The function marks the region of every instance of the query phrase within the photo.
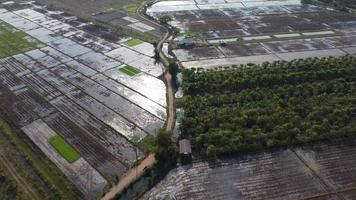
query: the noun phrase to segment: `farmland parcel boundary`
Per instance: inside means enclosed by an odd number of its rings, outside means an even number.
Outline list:
[[[147,200],[162,199],[172,199],[181,200],[193,197],[195,199],[202,200],[207,196],[213,199],[222,200],[231,199],[245,199],[268,200],[276,199],[293,200],[297,199],[310,200],[328,199],[343,200],[352,200],[356,198],[355,177],[351,175],[355,172],[355,164],[352,157],[356,155],[355,140],[339,140],[341,141],[323,143],[285,150],[279,150],[248,154],[237,156],[230,156],[214,161],[201,161],[195,162],[188,168],[183,166],[173,170],[165,177],[165,179],[144,195],[143,199]],[[302,157],[307,162],[301,162],[296,154]],[[325,181],[330,186],[325,186]],[[312,174],[313,170],[318,174]],[[195,183],[193,184],[182,184],[184,183]],[[210,181],[201,181],[202,179]]]
[[[116,121],[108,121],[117,118],[103,115],[105,125],[98,117],[102,110],[96,110],[101,103],[105,102],[112,112],[119,112],[118,102],[113,98],[119,95],[128,95],[127,90],[116,90],[112,92],[121,82],[121,87],[132,84],[132,91],[143,91],[142,86],[149,85],[155,91],[145,90],[145,94],[158,96],[152,99],[158,100],[159,104],[165,103],[165,98],[160,97],[157,91],[164,84],[158,79],[153,76],[160,71],[154,71],[152,76],[147,73],[141,73],[130,79],[118,70],[121,65],[121,58],[110,59],[106,55],[97,53],[99,45],[107,52],[117,48],[125,48],[120,44],[108,44],[107,41],[97,40],[96,46],[92,44],[87,44],[79,38],[86,34],[74,27],[60,21],[48,17],[30,9],[8,12],[1,9],[0,18],[7,20],[12,24],[38,38],[49,46],[9,57],[0,60],[0,83],[9,90],[1,91],[1,107],[10,109],[6,113],[12,112],[10,117],[18,127],[27,127],[41,118],[55,133],[60,135],[80,153],[82,157],[72,163],[75,164],[83,158],[111,182],[116,180],[135,162],[143,158],[142,152],[130,143],[123,141],[118,133],[109,128],[115,125]],[[95,143],[104,146],[107,153],[114,152],[117,157],[111,159],[105,154],[101,157],[96,156],[102,152],[103,148],[97,148],[92,153],[91,144],[82,138],[92,139],[93,134],[96,139]],[[147,58],[151,55],[146,43],[142,43],[134,47],[136,49],[129,52],[139,52]],[[118,67],[111,68],[111,62],[106,67],[105,58],[109,61],[115,60]],[[148,119],[143,119],[140,123],[154,124]],[[128,129],[134,131],[139,129],[134,126],[129,126]],[[81,184],[80,190],[87,189],[86,185]],[[80,184],[73,177],[69,179],[76,183],[76,185]],[[74,30],[81,32],[72,37]],[[164,118],[164,114],[156,113],[160,118]],[[143,59],[142,63],[147,63],[151,60]],[[161,110],[165,111],[165,106],[159,105]],[[139,65],[141,70],[146,65]],[[130,106],[122,106],[128,110]],[[116,138],[109,138],[115,134]],[[153,69],[158,66],[153,66],[149,70]],[[110,92],[110,97],[105,96]],[[131,96],[131,100],[137,98]],[[133,116],[137,119],[141,116]],[[125,166],[121,166],[121,161]],[[88,137],[80,136],[82,134]],[[112,85],[104,85],[108,83]]]
[[[41,9],[47,10],[46,9],[48,5],[51,8],[55,8],[59,10],[64,11],[74,16],[80,17],[82,20],[86,20],[106,28],[109,29],[113,29],[118,32],[122,34],[128,35],[142,40],[150,43],[159,39],[160,35],[159,30],[160,26],[144,18],[137,16],[135,17],[140,23],[147,24],[155,30],[143,32],[134,28],[127,26],[127,22],[123,20],[123,16],[131,16],[132,14],[136,15],[136,13],[130,13],[128,14],[121,11],[116,7],[111,6],[108,8],[97,10],[98,8],[96,5],[93,9],[97,11],[92,10],[93,6],[92,3],[85,5],[91,7],[91,11],[87,11],[86,9],[83,9],[83,4],[88,4],[86,0],[84,3],[77,3],[83,0],[77,0],[68,2],[67,0],[54,1],[52,0],[38,0],[35,4],[38,8],[40,5]],[[117,18],[111,21],[105,18],[106,15],[110,15],[113,13],[119,13]],[[125,12],[125,7],[129,4],[125,4],[120,6]],[[72,3],[77,4],[74,6],[67,6]],[[41,4],[37,6],[37,2]],[[78,9],[78,4],[80,6]],[[117,4],[117,1],[114,2]],[[122,20],[124,23],[121,23]]]
[[[143,121],[142,119],[141,121]]]
[[[0,21],[0,58],[14,55],[20,53],[21,53],[34,49],[41,47],[42,44],[40,42],[26,34],[25,32],[19,30],[7,23],[1,20]]]
[[[38,120],[22,128],[25,133],[49,158],[56,165],[61,169],[64,173],[83,193],[87,199],[94,199],[96,196],[96,194],[103,190],[107,182],[94,168],[87,163],[87,161],[81,158],[72,163],[70,163],[65,159],[53,148],[49,142],[50,138],[55,137],[56,133],[41,120]]]
[[[261,65],[264,61],[287,60],[314,57],[340,56],[348,53],[355,54],[355,52],[348,52],[347,48],[356,47],[355,33],[356,29],[356,17],[346,12],[342,12],[308,4],[304,4],[299,1],[269,1],[261,0],[255,1],[227,2],[219,0],[213,2],[191,1],[157,2],[147,9],[149,14],[156,19],[168,16],[172,19],[168,23],[181,31],[172,41],[171,49],[184,68],[198,68],[211,69],[236,64],[256,63]]]
[[[26,157],[29,161],[29,165],[28,167],[32,168],[34,173],[35,173],[44,181],[45,185],[43,189],[48,185],[53,185],[45,193],[47,197],[51,197],[56,198],[61,197],[72,200],[78,199],[80,196],[79,192],[72,184],[54,164],[50,162],[48,158],[39,151],[36,150],[33,145],[30,145],[30,141],[23,138],[25,135],[19,130],[14,128],[3,119],[8,117],[7,115],[3,115],[3,112],[1,112],[0,124],[1,134],[4,133],[5,137],[15,146],[19,153]],[[26,179],[28,184],[33,183],[30,177]],[[21,175],[21,171],[17,170],[18,174]]]

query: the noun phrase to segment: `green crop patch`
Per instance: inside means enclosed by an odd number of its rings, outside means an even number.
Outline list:
[[[4,22],[0,20],[0,58],[9,56],[21,53],[38,48],[42,46],[41,43],[36,40],[28,35],[24,32],[19,30]]]
[[[130,12],[128,13],[132,13],[136,12],[137,8],[137,6],[132,4],[128,4],[130,5],[127,5],[124,7],[125,11]]]
[[[134,38],[134,39],[129,40],[124,43],[126,45],[130,47],[136,46],[144,42],[139,39]]]
[[[80,156],[78,152],[68,143],[61,137],[59,136],[52,136],[49,141],[52,146],[57,150],[60,155],[64,157],[67,161],[71,163],[77,160]]]
[[[133,76],[140,73],[140,70],[137,69],[131,66],[127,65],[126,65],[118,70],[120,70],[120,71],[125,73],[126,74],[130,76]]]

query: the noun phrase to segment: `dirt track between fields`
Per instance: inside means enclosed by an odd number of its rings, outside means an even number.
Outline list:
[[[139,163],[139,165],[131,169],[120,179],[118,183],[109,190],[100,200],[108,200],[113,199],[116,195],[120,193],[143,175],[146,170],[150,168],[157,162],[153,154],[149,154],[144,160]],[[166,67],[166,71],[163,76],[167,89],[167,118],[165,125],[165,131],[172,131],[174,124],[175,120],[174,114],[175,116],[174,107],[174,92],[172,82],[172,77],[168,70],[169,62],[165,57],[161,51],[162,45],[170,35],[168,31],[162,38],[158,44],[157,49],[159,53],[161,61],[164,65]]]

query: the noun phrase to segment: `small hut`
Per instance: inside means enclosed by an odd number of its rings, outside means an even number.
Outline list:
[[[183,139],[179,141],[179,151],[181,158],[181,162],[184,166],[184,164],[188,164],[191,163],[192,158],[191,153],[192,155],[191,145],[190,141],[187,139]]]

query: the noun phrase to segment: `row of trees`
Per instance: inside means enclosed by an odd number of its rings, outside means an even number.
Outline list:
[[[355,58],[348,56],[339,58],[299,60],[290,62],[276,62],[250,68],[238,68],[227,71],[208,72],[192,70],[187,70],[183,72],[185,96],[182,102],[184,109],[184,117],[181,122],[181,128],[183,136],[191,139],[197,152],[204,156],[215,157],[221,154],[231,154],[246,151],[308,143],[313,141],[329,139],[339,137],[347,137],[356,135],[356,72],[356,65]],[[225,80],[218,78],[220,76],[229,77]]]
[[[261,66],[255,67],[240,66],[240,68],[233,69],[222,71],[218,71],[211,73],[193,69],[183,71],[184,81],[182,86],[185,91],[192,95],[205,92],[213,93],[225,91],[226,92],[238,92],[244,89],[259,87],[271,87],[282,84],[296,84],[317,81],[325,81],[337,78],[353,79],[353,75],[356,71],[354,67],[356,64],[356,58],[351,56],[345,56],[341,58],[317,59],[318,58],[292,61],[290,62],[280,61],[272,63],[265,63]]]

